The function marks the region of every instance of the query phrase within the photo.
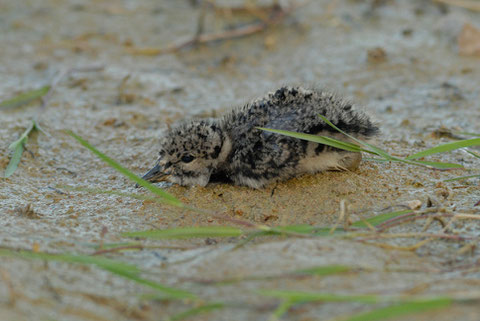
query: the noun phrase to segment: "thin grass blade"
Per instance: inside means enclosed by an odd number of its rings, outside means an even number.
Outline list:
[[[420,301],[407,302],[376,309],[371,311],[357,314],[340,320],[345,321],[376,321],[385,320],[393,318],[398,318],[402,316],[419,313],[425,312],[430,310],[443,308],[447,307],[451,304],[451,300],[447,298],[438,298],[440,299],[435,299]]]
[[[476,158],[480,159],[480,154],[478,154],[478,153],[467,150],[465,151]]]
[[[321,276],[325,276],[337,274],[341,274],[346,273],[352,271],[352,268],[348,266],[338,265],[329,265],[327,266],[322,266],[314,267],[306,269],[296,270],[295,273],[305,274],[312,275]]]
[[[145,285],[162,292],[166,298],[180,299],[195,298],[195,295],[190,292],[165,286],[153,281],[144,279],[139,276],[141,271],[137,266],[99,256],[91,256],[68,254],[54,254],[39,252],[35,252],[22,250],[18,251],[6,249],[0,249],[0,256],[20,257],[27,259],[40,259],[44,260],[78,264],[96,265],[98,267],[109,272],[143,285]]]
[[[13,152],[13,154],[5,170],[4,174],[4,178],[7,178],[11,176],[16,170],[17,169],[21,159],[24,149],[24,145],[22,144],[17,144]]]
[[[119,273],[114,270],[109,270],[110,272],[131,280],[136,282],[136,283],[144,285],[149,287],[155,290],[162,292],[163,296],[161,297],[164,299],[197,299],[196,295],[188,291],[174,288],[163,285],[157,282],[142,278],[137,274],[127,274]]]
[[[20,94],[10,99],[5,100],[1,102],[0,103],[0,109],[4,109],[15,108],[21,106],[41,97],[48,93],[51,87],[48,85],[37,89],[31,90]]]
[[[309,234],[313,232],[318,228],[307,224],[300,224],[298,225],[290,225],[284,226],[272,227],[270,231],[273,234],[279,234],[294,233],[305,234]]]
[[[364,160],[374,161],[381,162],[401,162],[407,164],[425,167],[430,168],[443,169],[464,168],[462,165],[453,163],[434,162],[428,161],[409,160],[398,158],[393,156],[389,156],[391,157],[387,159],[386,158],[382,159],[376,158],[364,158]]]
[[[324,136],[319,136],[310,134],[300,133],[290,131],[273,129],[258,127],[258,129],[291,137],[305,140],[310,141],[317,143],[326,145],[345,150],[355,152],[365,151],[359,146],[351,143],[345,142],[328,137]]]
[[[381,296],[371,295],[340,295],[328,293],[315,293],[303,292],[287,290],[261,290],[258,292],[262,295],[290,301],[294,303],[307,302],[321,301],[326,302],[355,302],[366,303],[371,304],[381,302],[382,300]]]
[[[383,157],[387,159],[396,159],[393,157],[385,151],[369,143],[360,140],[351,135],[347,134],[347,133],[340,129],[332,123],[325,117],[323,115],[319,115],[320,118],[324,121],[330,126],[359,144],[367,147],[372,151],[378,155]]]
[[[160,230],[141,231],[135,232],[130,232],[122,233],[123,236],[130,237],[137,237],[155,239],[176,239],[195,238],[218,237],[237,237],[242,236],[243,232],[240,228],[225,226],[207,226],[203,227],[192,227],[176,228]]]
[[[428,156],[433,154],[451,151],[454,150],[461,148],[467,147],[476,146],[480,145],[480,138],[475,138],[473,139],[463,140],[449,143],[437,146],[420,152],[409,156],[405,159],[410,160],[412,160]]]
[[[437,162],[427,161],[423,161],[415,160],[416,163],[418,163],[435,168],[440,169],[449,169],[460,168],[464,168],[464,166],[460,164],[452,163]]]
[[[390,162],[391,161],[390,159],[378,158],[363,158],[363,160],[368,161],[386,162]]]
[[[225,304],[221,303],[212,303],[208,304],[205,304],[185,311],[172,316],[166,320],[169,321],[180,321],[191,317],[210,312],[214,310],[216,310],[221,309],[225,307]]]
[[[248,233],[245,239],[239,241],[232,250],[232,251],[237,250],[243,247],[247,244],[255,239],[255,238],[260,237],[271,235],[271,233],[267,231],[258,231],[254,232]]]
[[[88,149],[98,157],[120,173],[139,185],[147,189],[158,196],[162,198],[164,202],[175,206],[184,208],[185,206],[183,203],[172,195],[166,192],[154,185],[142,179],[109,157],[98,150],[93,146],[85,140],[71,131],[67,131],[67,133],[78,141],[82,145]]]
[[[318,136],[312,135],[315,137],[319,137],[329,144],[334,147],[335,147],[335,145],[339,146],[337,148],[345,149],[346,150],[350,149],[350,151],[357,152],[364,152],[371,153],[369,150],[363,149],[359,146],[358,145],[343,141],[335,139],[330,137],[324,136]]]
[[[454,134],[459,135],[464,135],[469,136],[480,137],[480,133],[463,132],[457,132]]]
[[[9,145],[9,149],[13,150],[13,154],[6,169],[5,168],[4,178],[10,177],[17,169],[21,159],[24,149],[25,144],[27,143],[29,134],[36,129],[36,125],[35,121],[32,121],[28,128],[23,132],[19,139],[13,142]]]
[[[288,310],[296,303],[289,300],[285,300],[280,304],[278,306],[272,314],[272,317],[268,320],[279,320],[284,314],[288,312]]]
[[[313,234],[315,236],[329,237],[342,234],[346,232],[342,227],[338,227],[334,229],[333,234],[332,232],[332,227],[324,227],[322,228],[317,228]]]
[[[100,244],[96,243],[87,243],[86,245],[97,250],[102,249],[100,250],[105,250],[112,249],[120,247],[126,247],[143,246],[141,242],[114,242],[112,243],[104,243]]]
[[[295,225],[285,226],[271,227],[266,231],[266,235],[270,235],[301,236],[332,236],[327,232],[327,228],[322,228],[308,225],[304,224],[305,225]]]
[[[10,144],[8,148],[10,149],[14,149],[19,145],[25,144],[26,143],[28,139],[28,135],[36,128],[36,124],[35,121],[31,121],[31,122],[27,128],[18,139]]]
[[[373,226],[376,226],[395,217],[407,214],[412,213],[412,210],[408,209],[406,210],[397,211],[381,214],[376,216],[365,220],[359,221],[353,223],[352,226],[355,227],[367,228],[368,226],[366,222],[367,222]]]
[[[90,256],[67,254],[53,254],[41,252],[35,252],[23,250],[18,251],[6,249],[0,249],[0,255],[4,256],[19,257],[29,259],[41,259],[49,261],[56,261],[60,262],[71,263],[90,264],[95,265],[103,269],[116,269],[119,271],[123,271],[126,273],[133,273],[135,274],[141,271],[134,265],[112,260],[104,257],[94,256]]]
[[[445,180],[443,181],[448,182],[462,180],[473,178],[480,178],[480,175],[470,175],[468,176],[463,176],[450,179]]]

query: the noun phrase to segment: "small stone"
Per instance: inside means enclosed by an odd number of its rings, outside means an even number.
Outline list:
[[[422,204],[423,203],[419,200],[411,200],[413,201],[409,201],[405,204],[412,210],[417,210],[421,208]]]
[[[205,244],[208,245],[213,245],[217,244],[217,240],[216,240],[213,238],[208,237],[208,238],[205,239]]]
[[[374,47],[376,48],[369,49],[367,52],[367,58],[368,62],[373,63],[378,63],[385,62],[387,59],[387,54],[385,50],[383,48],[379,47]]]

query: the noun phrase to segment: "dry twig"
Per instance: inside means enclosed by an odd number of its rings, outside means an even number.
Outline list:
[[[393,250],[412,251],[414,251],[425,245],[433,240],[433,238],[429,238],[424,240],[423,240],[411,246],[399,246],[383,243],[374,243],[362,241],[359,242],[361,242],[376,246],[381,248]]]
[[[271,6],[270,15],[258,22],[252,23],[248,25],[239,27],[234,29],[226,30],[216,33],[203,34],[206,5],[202,6],[201,11],[197,25],[197,29],[193,37],[187,40],[182,41],[170,45],[166,48],[162,49],[149,48],[137,49],[129,49],[129,52],[133,54],[140,54],[157,55],[176,52],[188,47],[219,41],[243,37],[255,34],[263,31],[282,22],[289,15],[298,8],[302,4],[292,4],[286,8],[276,5]]]
[[[420,219],[427,219],[433,216],[434,218],[449,217],[453,217],[454,214],[445,210],[447,209],[439,208],[430,208],[420,211],[413,211],[409,213],[403,215],[397,216],[378,225],[377,226],[377,232],[381,233],[391,228],[402,224]],[[442,227],[445,225],[443,220],[441,220]]]

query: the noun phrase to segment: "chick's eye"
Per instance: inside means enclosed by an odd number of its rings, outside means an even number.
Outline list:
[[[181,159],[181,161],[185,163],[189,163],[194,160],[194,157],[191,155],[184,155]]]

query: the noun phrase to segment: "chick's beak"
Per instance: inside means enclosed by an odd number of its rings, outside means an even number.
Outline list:
[[[161,165],[157,164],[152,168],[141,178],[152,183],[166,180],[166,177],[169,175],[164,172],[164,168]],[[136,183],[136,187],[139,187],[138,183],[137,185]]]

